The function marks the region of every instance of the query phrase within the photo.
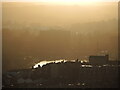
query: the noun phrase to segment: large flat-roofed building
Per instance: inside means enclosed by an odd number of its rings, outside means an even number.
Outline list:
[[[104,55],[106,56],[90,56],[89,58],[89,62],[94,65],[98,65],[105,64],[107,63],[109,59],[109,55]]]

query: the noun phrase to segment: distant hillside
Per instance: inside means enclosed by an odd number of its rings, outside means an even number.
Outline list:
[[[68,59],[78,59],[76,58],[83,59],[87,59],[86,57],[90,56],[88,55],[104,54],[104,52],[107,52],[110,56],[110,60],[116,60],[118,56],[118,51],[117,53],[118,47],[118,38],[117,33],[118,35],[117,26],[117,20],[111,20],[109,21],[105,21],[89,23],[82,24],[78,24],[70,25],[70,27],[66,26],[67,28],[62,29],[54,28],[49,28],[46,30],[39,28],[36,30],[34,26],[32,27],[33,29],[23,27],[22,29],[13,28],[4,28],[6,26],[3,26],[3,65],[3,69],[25,68],[34,65],[34,63],[44,59],[59,59],[63,58]],[[29,59],[31,58],[26,59],[24,58],[29,56],[36,57],[40,57],[39,60]]]

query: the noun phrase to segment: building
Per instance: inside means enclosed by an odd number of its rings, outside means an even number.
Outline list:
[[[89,62],[94,65],[102,65],[107,63],[109,59],[109,55],[104,55],[106,56],[90,56],[89,58]]]

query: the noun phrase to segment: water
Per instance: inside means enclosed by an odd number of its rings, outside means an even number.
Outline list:
[[[34,68],[37,68],[39,64],[41,66],[42,68],[42,66],[50,63],[54,63],[67,62],[68,61],[75,62],[75,60],[69,60],[62,59],[58,60],[44,60],[34,65]]]
[[[58,60],[42,60],[42,61],[38,63],[33,66],[34,68],[38,68],[38,66],[39,64],[41,68],[42,66],[50,63],[59,63],[63,62],[64,63],[69,61],[70,62],[75,62],[77,60],[70,60],[60,59]],[[103,66],[104,67],[111,66],[112,67],[116,67],[118,65],[112,65],[107,64],[100,66],[99,64],[98,66],[99,68]],[[80,65],[83,67],[90,67],[90,68],[94,66],[90,65]],[[79,60],[79,62],[83,63],[84,62],[88,62],[88,60]],[[119,64],[118,66],[120,66]]]

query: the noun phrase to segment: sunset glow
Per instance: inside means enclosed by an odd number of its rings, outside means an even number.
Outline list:
[[[88,4],[86,5],[91,4],[92,4],[98,1],[101,1],[99,0],[45,0],[42,2],[45,2],[55,4],[64,4],[68,5],[79,4]]]
[[[117,2],[120,0],[1,0],[4,2],[5,1],[6,2],[10,1],[8,2],[17,2],[15,1],[20,2],[39,2],[52,4],[56,4],[69,5],[92,5],[98,2]]]

